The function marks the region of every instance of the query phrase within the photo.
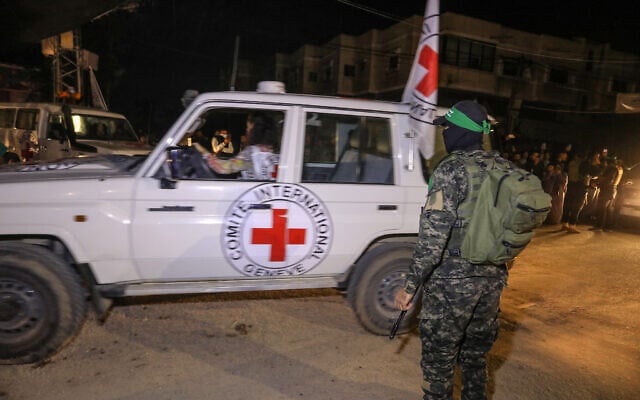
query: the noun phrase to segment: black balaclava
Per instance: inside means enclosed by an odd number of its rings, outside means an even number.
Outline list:
[[[463,128],[450,124],[443,132],[446,151],[450,153],[456,150],[469,151],[481,149],[483,140],[482,133],[473,132]]]
[[[490,129],[490,125],[487,119],[487,113],[485,108],[481,105],[474,101],[465,100],[457,103],[451,108],[447,114],[434,120],[434,125],[444,125],[445,128],[443,132],[446,151],[450,153],[456,150],[469,151],[482,149],[483,137],[483,133],[489,133]]]

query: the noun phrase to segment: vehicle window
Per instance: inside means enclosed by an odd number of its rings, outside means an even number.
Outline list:
[[[14,118],[16,111],[16,109],[12,108],[3,108],[5,109],[0,109],[0,128],[13,128],[14,126]]]
[[[122,141],[137,142],[138,138],[127,119],[95,115],[77,114],[72,114],[72,118],[74,129],[77,139],[84,140],[99,140]]]
[[[278,110],[239,108],[217,108],[209,109],[199,116],[197,124],[184,134],[179,143],[182,148],[182,156],[179,168],[180,179],[225,179],[259,181],[271,181],[277,179],[277,170],[285,116],[285,112]],[[248,134],[249,126],[254,126],[252,133]],[[214,161],[206,161],[210,157]]]
[[[315,183],[353,183],[376,184],[393,184],[393,165],[391,149],[390,126],[390,121],[386,118],[332,114],[310,112],[306,113],[305,133],[305,141],[302,182]]]
[[[39,110],[35,109],[20,109],[17,111],[16,126],[17,129],[30,130],[37,130],[38,118],[39,114]]]

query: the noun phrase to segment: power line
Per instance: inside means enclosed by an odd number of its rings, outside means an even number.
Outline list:
[[[402,23],[412,25],[406,21],[407,20],[394,15],[377,10],[373,8],[362,5],[351,1],[345,0],[336,0],[337,2],[366,12],[375,15],[391,20]]]
[[[570,57],[559,56],[529,51],[525,49],[496,44],[496,48],[504,51],[543,58],[552,59],[563,61],[584,62],[596,62],[596,61],[588,58]],[[383,11],[377,10],[349,0],[336,0],[337,2],[363,11],[375,15],[397,22],[404,24],[409,25],[418,30],[422,29],[420,25],[412,24],[408,21],[409,17],[403,19]],[[602,59],[597,62],[602,64],[640,64],[640,58],[636,58],[635,60],[615,59]]]

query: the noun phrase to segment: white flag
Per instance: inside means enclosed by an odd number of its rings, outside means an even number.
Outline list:
[[[94,73],[93,68],[89,67],[90,84],[92,103],[92,107],[108,111],[108,107],[102,93],[96,77]]]
[[[438,56],[439,24],[439,0],[427,0],[426,6],[425,17],[423,22],[421,35],[410,74],[404,91],[402,101],[411,105],[410,117],[411,128],[417,135],[419,148],[423,156],[427,159],[431,158],[434,152],[435,126],[431,123],[435,117],[437,103],[438,83]]]

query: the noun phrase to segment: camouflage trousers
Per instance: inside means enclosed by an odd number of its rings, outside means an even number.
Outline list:
[[[462,383],[461,400],[486,399],[487,366],[486,355],[497,338],[499,305],[500,297],[504,284],[503,279],[482,277],[456,279],[432,279],[424,285],[423,306],[420,315],[420,332],[422,343],[423,399],[428,400],[452,399],[453,393],[454,369],[457,362],[460,366]]]

